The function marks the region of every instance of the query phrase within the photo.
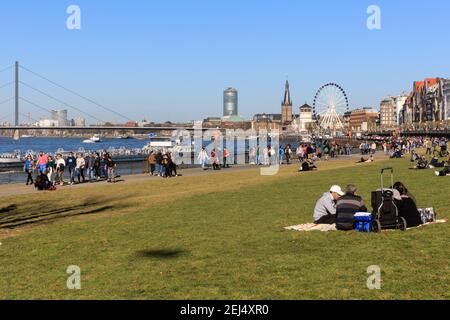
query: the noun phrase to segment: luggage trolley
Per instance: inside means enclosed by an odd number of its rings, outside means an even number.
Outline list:
[[[407,227],[407,223],[405,219],[399,216],[397,207],[394,201],[394,191],[392,188],[394,182],[393,178],[394,172],[393,168],[383,168],[381,171],[381,189],[374,192],[372,192],[372,199],[371,199],[373,211],[373,220],[371,226],[371,231],[376,233],[381,232],[382,229],[399,229],[406,232]],[[384,188],[384,173],[389,171],[391,174],[391,188]]]

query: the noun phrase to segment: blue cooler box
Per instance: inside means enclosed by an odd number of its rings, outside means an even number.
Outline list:
[[[358,213],[357,213],[354,218],[355,220],[355,230],[359,232],[370,232],[371,230],[371,224],[373,219],[372,214],[368,215],[367,214],[363,216],[359,216]]]

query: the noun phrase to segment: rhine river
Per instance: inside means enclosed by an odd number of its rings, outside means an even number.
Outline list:
[[[113,148],[117,149],[123,147],[130,149],[141,149],[151,140],[125,139],[102,139],[102,141],[94,144],[86,144],[82,142],[87,138],[49,138],[45,137],[39,138],[21,138],[19,142],[14,142],[12,138],[8,137],[0,137],[0,154],[5,153],[14,153],[18,151],[25,153],[32,151],[36,153],[40,151],[53,154],[59,149],[61,148],[67,151],[72,151],[76,152],[80,150],[92,151],[103,150]]]

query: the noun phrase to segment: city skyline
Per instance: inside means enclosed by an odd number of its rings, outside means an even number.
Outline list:
[[[270,1],[242,3],[232,0],[225,6],[202,1],[187,3],[176,1],[170,4],[134,2],[135,6],[124,5],[116,1],[93,3],[82,0],[77,2],[81,9],[81,30],[68,30],[65,25],[67,17],[66,9],[71,3],[66,2],[55,5],[48,2],[37,4],[27,0],[1,4],[0,22],[3,32],[2,36],[4,49],[0,54],[0,69],[17,60],[41,74],[136,120],[185,122],[191,120],[221,115],[223,90],[232,86],[239,91],[239,114],[248,120],[256,113],[278,113],[285,80],[289,79],[295,113],[305,102],[312,104],[315,93],[320,86],[331,81],[344,87],[349,96],[351,109],[367,106],[377,108],[384,97],[409,92],[413,81],[431,77],[449,78],[450,68],[445,55],[450,45],[444,41],[450,23],[444,17],[450,6],[447,2],[434,0],[430,4],[441,9],[432,11],[435,23],[432,28],[433,39],[441,39],[435,51],[421,45],[409,50],[409,44],[428,38],[431,31],[420,24],[430,14],[417,10],[417,3],[377,1],[382,13],[382,30],[368,30],[366,26],[368,1],[350,1],[338,4],[323,0],[313,4],[297,3],[293,1]],[[125,120],[106,112],[95,111],[98,118],[121,123]],[[34,119],[49,116],[23,103],[23,113],[32,112]],[[91,105],[63,95],[82,110],[90,110]],[[49,108],[66,109],[41,97],[38,102]],[[28,76],[24,81],[39,87],[43,84],[38,79]],[[6,88],[0,90],[0,101],[9,98],[10,90]],[[13,105],[1,105],[1,118],[8,114]],[[0,74],[0,85],[11,80],[11,74]],[[23,93],[28,97],[37,99],[38,95],[23,89]],[[50,86],[44,88],[59,97],[61,93]],[[72,113],[74,117],[83,115]]]

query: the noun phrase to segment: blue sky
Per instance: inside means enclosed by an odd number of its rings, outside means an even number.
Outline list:
[[[450,3],[445,0],[414,1],[356,0],[335,1],[327,0],[306,1],[294,0],[188,0],[158,1],[130,0],[28,1],[17,0],[0,2],[0,70],[18,60],[25,66],[134,119],[185,121],[222,115],[222,89],[232,86],[239,90],[239,113],[247,118],[258,112],[279,113],[286,76],[290,82],[295,106],[312,101],[316,91],[323,83],[336,82],[346,89],[352,108],[367,106],[377,107],[384,96],[411,90],[413,81],[435,76],[450,77],[450,18]],[[23,71],[21,80],[103,120],[124,121],[118,117],[64,92]],[[366,28],[367,7],[372,4],[380,6],[382,14],[382,30],[371,31]],[[66,29],[67,7],[73,4],[80,5],[82,30]],[[47,108],[63,108],[58,103],[24,88],[23,96]],[[34,119],[48,116],[42,111],[23,102],[23,113],[30,113]],[[13,111],[13,104],[0,104],[0,120]],[[12,96],[12,87],[0,88],[0,102]],[[0,73],[0,86],[12,80],[12,72]],[[74,117],[82,114],[69,109],[69,116]]]

